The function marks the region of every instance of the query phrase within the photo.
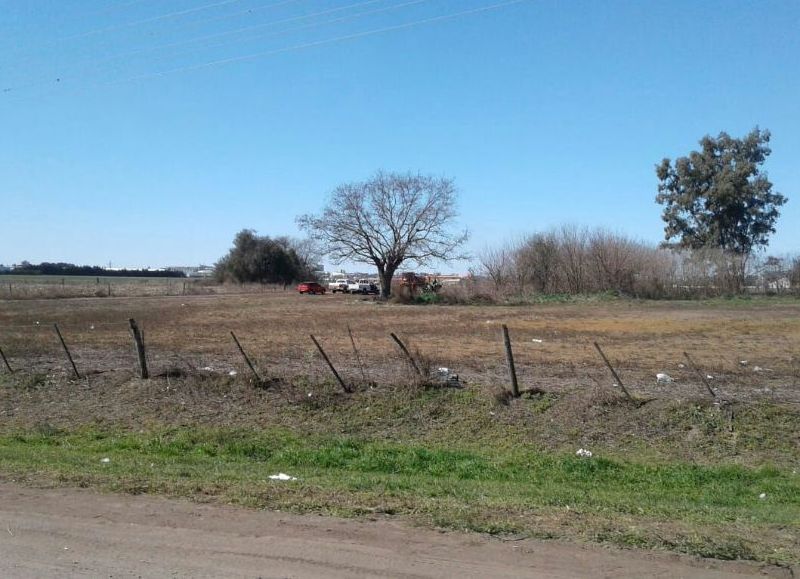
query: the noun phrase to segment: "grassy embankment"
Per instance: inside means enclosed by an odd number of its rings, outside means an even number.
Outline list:
[[[800,562],[800,475],[789,466],[745,466],[728,459],[702,464],[635,451],[628,457],[596,450],[590,459],[528,443],[510,444],[502,428],[457,440],[399,434],[396,439],[336,432],[348,417],[344,416],[309,435],[283,425],[270,428],[214,427],[195,425],[135,429],[89,425],[63,429],[45,425],[0,433],[0,477],[40,484],[65,484],[132,493],[155,493],[255,507],[352,516],[402,515],[421,524],[501,534],[516,533],[534,537],[578,539],[638,547],[659,548],[723,559],[748,559],[778,563]],[[423,403],[441,397],[456,403],[469,392],[423,393]],[[744,438],[768,435],[769,422],[763,421],[760,434],[740,423]],[[275,482],[267,477],[280,471],[299,477],[297,482]]]

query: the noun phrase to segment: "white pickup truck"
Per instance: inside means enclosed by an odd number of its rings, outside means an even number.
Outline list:
[[[349,287],[353,282],[346,279],[343,278],[339,279],[335,279],[329,282],[328,286],[328,290],[332,293],[349,293]]]
[[[351,283],[348,287],[349,293],[374,294],[378,294],[379,290],[378,285],[368,279],[358,279],[355,283]]]
[[[360,279],[356,281],[344,279],[333,279],[328,285],[328,290],[332,293],[368,294],[379,294],[379,289],[377,284],[367,279]]]

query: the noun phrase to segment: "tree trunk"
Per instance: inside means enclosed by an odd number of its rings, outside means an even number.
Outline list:
[[[394,275],[396,268],[387,267],[383,269],[379,269],[379,274],[381,282],[381,297],[384,299],[388,299],[391,295],[391,285]]]

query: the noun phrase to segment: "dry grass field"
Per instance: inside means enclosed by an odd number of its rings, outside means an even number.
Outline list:
[[[229,372],[243,365],[229,334],[233,330],[267,376],[326,375],[327,370],[308,336],[313,332],[349,381],[363,381],[346,328],[351,326],[369,381],[396,383],[393,375],[404,370],[403,359],[388,334],[395,331],[433,368],[448,367],[469,384],[488,387],[507,383],[500,324],[507,324],[511,332],[520,380],[524,387],[558,391],[614,383],[591,343],[598,340],[630,390],[644,397],[674,398],[703,396],[704,386],[682,356],[687,350],[722,396],[738,400],[761,399],[800,403],[800,302],[796,300],[723,300],[707,302],[644,302],[621,300],[506,307],[490,306],[412,306],[380,303],[370,298],[343,296],[300,296],[290,291],[247,295],[0,301],[0,344],[14,367],[39,372],[66,373],[68,367],[51,324],[58,323],[80,367],[85,373],[135,368],[135,358],[127,321],[132,316],[144,330],[150,362],[156,372],[183,365]],[[675,382],[657,384],[656,373],[667,373]]]
[[[164,494],[264,508],[353,516],[405,516],[421,524],[506,535],[596,541],[626,547],[655,548],[726,559],[750,559],[783,566],[800,563],[800,395],[797,345],[800,341],[800,301],[784,299],[653,302],[601,299],[527,306],[408,306],[352,296],[300,296],[290,291],[242,295],[118,297],[0,301],[0,343],[16,373],[0,372],[0,480]],[[388,333],[402,337],[424,368],[446,367],[460,376],[460,384],[416,380]],[[510,327],[523,396],[510,400],[500,325]],[[139,380],[128,318],[143,327],[152,379]],[[235,331],[270,387],[255,388],[229,333]],[[353,392],[341,392],[308,336],[317,336]],[[592,345],[599,341],[635,399],[624,398]],[[83,376],[74,380],[53,328],[57,322]],[[717,391],[715,401],[682,357],[688,350]],[[281,471],[298,476],[297,484],[275,485],[265,475]],[[363,374],[346,330],[351,327],[364,368]],[[592,449],[593,458],[576,457],[578,448]],[[674,381],[657,383],[656,373],[668,373]]]

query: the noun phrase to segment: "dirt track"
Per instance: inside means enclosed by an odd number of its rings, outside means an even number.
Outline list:
[[[0,483],[0,577],[222,577],[554,577],[672,577],[715,578],[755,575],[790,576],[789,571],[741,563],[709,562],[667,554],[609,550],[604,548],[531,541],[499,541],[472,534],[446,533],[410,528],[394,521],[379,520],[365,522],[222,507],[147,496],[103,495],[89,491],[65,489],[35,489]]]

